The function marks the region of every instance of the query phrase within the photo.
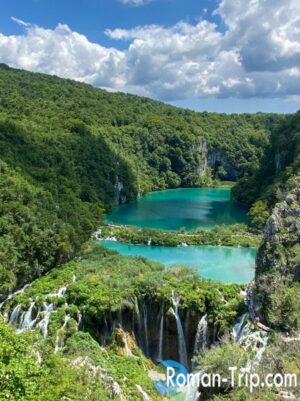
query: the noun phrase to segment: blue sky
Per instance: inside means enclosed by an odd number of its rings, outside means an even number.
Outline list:
[[[141,25],[159,24],[160,25],[173,25],[182,20],[190,22],[195,22],[203,15],[211,14],[216,6],[217,2],[213,0],[206,0],[202,1],[192,0],[156,0],[142,6],[123,5],[121,1],[115,0],[10,0],[1,5],[0,23],[1,32],[7,34],[17,34],[21,32],[15,22],[11,20],[11,16],[48,28],[55,28],[58,23],[68,24],[72,30],[85,34],[89,40],[103,44],[108,46],[113,45],[121,48],[125,45],[121,43],[112,43],[103,32],[108,28],[131,28]],[[219,18],[210,16],[209,18],[218,22]],[[203,10],[207,10],[205,14]]]
[[[242,0],[91,0],[10,0],[1,5],[0,26],[0,60],[14,67],[53,74],[79,80],[114,91],[125,91],[155,98],[180,106],[201,110],[224,112],[254,112],[259,111],[292,112],[300,108],[300,7],[297,0],[250,0],[246,2]]]

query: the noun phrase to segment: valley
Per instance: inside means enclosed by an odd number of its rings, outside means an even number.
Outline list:
[[[161,374],[160,361],[171,359],[182,363],[191,372],[219,372],[228,376],[228,367],[235,366],[263,376],[267,373],[299,373],[300,347],[298,339],[300,327],[299,299],[300,165],[300,115],[255,114],[229,115],[183,110],[145,98],[121,93],[110,93],[74,81],[13,69],[1,64],[0,71],[0,232],[0,362],[2,378],[0,392],[6,399],[28,401],[100,401],[162,401],[167,398],[156,390],[153,377]],[[174,395],[189,401],[207,400],[218,401],[282,401],[281,391],[289,397],[300,398],[299,389],[281,389],[258,388],[251,394],[246,386],[235,388],[225,385],[218,389],[185,389],[185,393]]]

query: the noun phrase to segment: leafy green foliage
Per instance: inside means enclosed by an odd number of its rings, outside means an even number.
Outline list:
[[[234,198],[246,204],[251,205],[256,201],[260,202],[253,211],[255,220],[260,208],[264,215],[267,210],[272,208],[281,196],[282,192],[286,192],[289,188],[289,181],[299,172],[300,164],[300,112],[287,116],[271,126],[271,135],[269,144],[265,149],[265,153],[261,160],[259,168],[251,174],[242,178],[233,190]],[[258,222],[259,227],[261,222]],[[257,224],[256,220],[254,224]]]
[[[152,100],[131,95],[113,94],[80,83],[49,76],[11,69],[6,66],[0,69],[1,100],[0,105],[0,147],[1,159],[0,178],[1,214],[0,269],[1,283],[0,294],[4,295],[13,288],[42,274],[76,255],[82,243],[86,241],[102,219],[103,210],[108,210],[117,202],[134,199],[137,195],[150,190],[183,186],[210,185],[214,179],[227,179],[223,165],[215,166],[215,171],[205,167],[207,155],[218,152],[239,176],[252,174],[258,168],[268,142],[269,129],[280,117],[273,115],[234,115],[230,116],[181,110]]]
[[[211,230],[198,229],[192,232],[186,232],[182,231],[178,232],[172,231],[164,232],[160,230],[142,228],[138,228],[131,226],[123,226],[119,227],[115,226],[101,226],[101,234],[103,238],[115,236],[120,242],[138,244],[147,244],[150,238],[152,245],[177,246],[183,243],[190,245],[214,245],[233,246],[256,247],[260,244],[261,237],[249,231],[246,225],[236,224],[237,225],[223,226],[214,226]]]

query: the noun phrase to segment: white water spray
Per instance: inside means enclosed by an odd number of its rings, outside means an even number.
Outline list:
[[[178,339],[179,351],[179,359],[180,363],[186,367],[188,366],[187,353],[186,346],[183,329],[180,317],[178,312],[178,308],[180,301],[180,297],[175,294],[173,290],[172,293],[172,301],[173,307],[171,308],[171,312],[175,318],[176,322]]]
[[[207,315],[205,314],[199,321],[196,334],[194,348],[194,355],[198,354],[200,351],[204,351],[207,347],[208,328]]]

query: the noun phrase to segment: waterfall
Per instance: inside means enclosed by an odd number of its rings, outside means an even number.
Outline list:
[[[43,319],[39,322],[37,326],[41,329],[42,334],[44,338],[46,338],[48,334],[48,328],[50,316],[54,309],[53,303],[48,305],[45,303],[44,304],[45,313]]]
[[[59,298],[64,297],[64,296],[66,292],[67,288],[66,286],[62,286],[61,289],[60,287],[56,293],[50,293],[49,292],[48,297],[57,297]]]
[[[245,368],[244,369],[247,373],[252,371],[254,367],[258,366],[261,361],[262,358],[268,343],[268,336],[265,332],[259,331],[246,335],[243,347],[246,350],[250,348],[251,350],[255,352],[255,354],[254,358],[249,360]]]
[[[268,343],[268,336],[266,335],[262,335],[260,345],[258,349],[252,364],[252,366],[256,366],[260,363],[266,348]]]
[[[106,318],[104,318],[104,336],[103,334],[104,345],[106,345],[108,340],[110,337],[110,332],[108,322]]]
[[[55,344],[55,348],[54,353],[56,353],[60,350],[62,341],[61,337],[61,333],[60,330],[58,330],[56,336]]]
[[[158,352],[157,359],[159,362],[163,360],[163,343],[164,321],[164,304],[162,304],[160,321],[159,336]]]
[[[63,297],[65,295],[67,288],[68,287],[64,286],[62,287],[58,290],[57,295],[59,297]]]
[[[77,280],[77,278],[75,274],[73,272],[72,277],[72,281],[74,284]]]
[[[32,302],[28,310],[24,315],[22,320],[21,321],[18,330],[18,332],[21,332],[33,326],[35,322],[32,317],[33,308],[35,304],[36,303]]]
[[[138,336],[137,336],[140,347],[142,348],[141,339],[142,327],[141,316],[140,312],[139,305],[137,297],[135,297],[135,313],[137,318],[138,328]]]
[[[148,324],[148,318],[147,307],[144,301],[143,306],[143,321],[144,325],[145,341],[145,353],[148,358],[150,356],[149,347],[149,341]]]
[[[176,322],[178,338],[179,348],[179,357],[180,363],[186,367],[188,366],[187,353],[185,341],[184,334],[180,317],[178,312],[178,308],[180,300],[180,297],[175,294],[173,290],[172,293],[172,301],[173,307],[171,307],[171,312],[175,318]]]
[[[82,315],[81,311],[78,312],[78,316],[77,320],[78,318],[77,325],[77,330],[79,330],[82,322]]]
[[[137,391],[138,390],[141,394],[142,396],[144,401],[151,401],[150,397],[149,396],[143,389],[141,386],[136,384]]]
[[[201,381],[201,376],[202,376],[204,372],[202,371],[195,373],[194,374],[193,378],[189,381],[185,395],[185,400],[183,401],[198,401],[200,394],[199,390],[199,386]]]
[[[201,350],[204,351],[207,347],[208,328],[207,315],[205,314],[199,321],[197,329],[197,331],[195,339],[194,351],[194,355],[198,354]]]
[[[248,317],[249,317],[249,313],[245,313],[239,318],[238,322],[234,325],[233,329],[232,334],[236,342],[240,343],[246,334],[247,334],[248,327],[247,323],[245,326],[244,324]]]
[[[21,311],[21,307],[22,308],[20,304],[18,304],[13,310],[10,316],[9,323],[12,324],[16,324],[18,323],[18,319]]]

